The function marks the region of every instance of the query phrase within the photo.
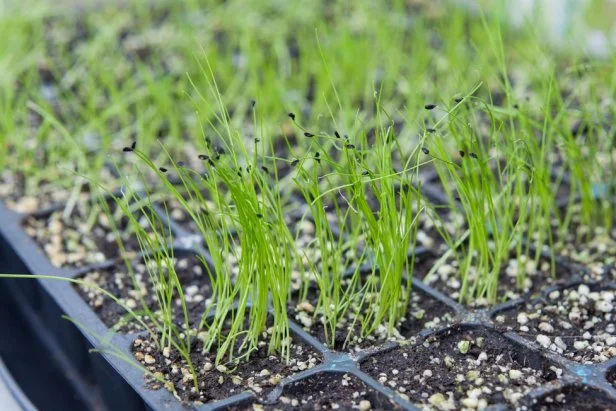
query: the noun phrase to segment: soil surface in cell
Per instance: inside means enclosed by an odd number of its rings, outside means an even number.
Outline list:
[[[574,224],[571,228],[567,230],[566,235],[557,237],[554,248],[557,252],[558,256],[567,262],[579,265],[588,271],[584,274],[588,280],[595,281],[601,281],[605,280],[612,281],[616,281],[616,224],[610,231],[603,227],[597,227],[592,231],[579,224]]]
[[[388,352],[370,357],[361,363],[361,369],[386,386],[396,391],[403,397],[423,406],[443,409],[484,408],[490,405],[506,403],[515,407],[525,394],[544,383],[555,378],[562,370],[550,366],[537,354],[516,345],[498,333],[480,328],[452,328],[437,336],[430,337],[420,344],[401,347]]]
[[[261,342],[257,351],[252,353],[249,359],[240,361],[239,364],[223,364],[215,365],[216,349],[204,353],[202,341],[199,337],[193,339],[190,357],[197,375],[196,388],[187,361],[173,349],[163,349],[161,353],[150,339],[136,339],[132,345],[133,354],[142,365],[165,381],[165,388],[175,391],[182,401],[201,403],[224,399],[247,390],[253,391],[261,401],[282,379],[298,372],[313,368],[322,361],[322,357],[309,346],[297,340],[292,341],[290,347],[290,358],[288,362],[281,360],[279,355],[268,354],[268,343]],[[163,384],[156,380],[150,380],[149,385],[154,389],[163,388]]]
[[[79,203],[67,214],[64,208],[39,217],[31,216],[25,220],[24,229],[38,244],[45,252],[51,263],[57,267],[79,267],[120,257],[120,250],[117,240],[121,240],[126,251],[133,253],[140,250],[139,243],[128,219],[116,211],[115,203],[109,203],[110,215],[97,205],[89,202]],[[137,215],[138,223],[149,231],[147,219],[144,215]]]
[[[141,260],[133,265],[133,276],[125,265],[116,265],[111,267],[94,270],[82,275],[79,279],[99,287],[95,288],[82,284],[74,286],[80,295],[84,299],[107,326],[121,332],[133,332],[142,330],[143,326],[134,318],[128,315],[127,311],[119,304],[101,291],[107,291],[117,298],[126,306],[135,312],[139,319],[145,322],[149,327],[152,323],[143,305],[156,319],[160,320],[160,303],[154,291],[153,277],[160,285],[159,277],[162,273],[164,278],[169,278],[169,270],[165,267],[160,271],[155,261],[147,261]],[[205,309],[206,300],[211,297],[212,290],[205,268],[197,255],[176,253],[173,271],[182,285],[190,326],[197,326]],[[180,302],[180,298],[174,290],[172,295],[171,306],[175,323],[180,327],[186,322]],[[167,287],[174,287],[171,283]]]
[[[287,385],[282,394],[274,404],[263,404],[257,409],[290,411],[294,410],[325,410],[334,409],[349,410],[353,409],[366,410],[387,410],[400,409],[384,395],[373,389],[357,378],[349,374],[335,373],[319,373],[315,375]],[[250,409],[250,407],[237,407],[234,409]]]
[[[545,298],[527,302],[513,309],[497,314],[494,319],[498,325],[506,330],[515,332],[525,338],[579,363],[596,363],[605,361],[616,356],[616,333],[614,301],[615,293],[614,289],[594,289],[584,284],[561,290],[554,290]]]
[[[518,258],[510,258],[504,265],[498,278],[497,299],[496,304],[525,297],[536,296],[548,287],[557,284],[567,281],[571,276],[570,270],[560,265],[556,265],[555,279],[552,278],[551,265],[549,260],[541,258],[538,263],[523,256]],[[459,301],[463,284],[458,261],[450,257],[432,273],[430,273],[438,259],[431,253],[417,255],[414,273],[421,280],[455,301]],[[468,307],[487,307],[493,305],[487,298],[472,298],[471,302],[465,301],[461,302]],[[473,284],[473,280],[478,274],[472,265],[469,271],[469,286]],[[517,276],[521,271],[525,277],[518,287]]]
[[[601,392],[587,387],[577,386],[569,386],[562,389],[542,397],[535,403],[528,408],[535,411],[607,411],[616,409],[616,400],[612,400],[605,394]]]
[[[309,290],[306,300],[298,301],[298,295],[294,295],[289,305],[289,312],[292,319],[318,340],[331,349],[343,351],[354,351],[367,348],[381,344],[388,340],[401,340],[414,339],[424,329],[437,329],[451,322],[455,313],[446,305],[417,288],[413,288],[407,314],[396,328],[392,335],[388,335],[387,327],[383,325],[377,328],[372,334],[362,337],[360,323],[354,320],[358,316],[351,312],[340,318],[336,327],[333,339],[330,331],[324,323],[323,316],[317,312],[318,294],[316,289]],[[362,315],[366,315],[367,309],[359,310]]]

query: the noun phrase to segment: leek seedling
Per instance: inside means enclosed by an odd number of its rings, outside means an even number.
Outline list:
[[[347,167],[342,179],[347,182],[347,188],[353,212],[357,215],[353,222],[365,232],[366,251],[371,258],[373,266],[372,275],[366,280],[366,287],[361,291],[374,295],[377,300],[368,302],[362,323],[364,335],[372,334],[379,326],[386,325],[388,336],[392,335],[396,327],[407,312],[411,291],[414,256],[409,260],[407,256],[408,251],[416,242],[419,215],[422,211],[421,204],[423,200],[418,183],[418,171],[419,145],[413,151],[404,164],[404,169],[400,172],[395,171],[393,161],[397,141],[392,126],[385,128],[378,128],[375,133],[375,144],[369,149],[365,146],[366,155],[359,156],[357,150],[344,149]],[[377,205],[368,203],[369,192],[377,200]]]
[[[472,123],[461,118],[462,114],[448,113],[455,120],[449,123],[449,130],[456,145],[460,146],[458,159],[453,158],[443,136],[431,138],[426,142],[441,182],[450,200],[452,212],[456,212],[459,203],[468,227],[467,240],[462,248],[458,249],[462,244],[458,241],[454,243],[449,236],[443,236],[459,259],[461,284],[460,299],[465,302],[473,298],[485,298],[494,303],[498,296],[499,276],[504,263],[509,259],[512,252],[517,251],[516,259],[531,252],[522,246],[527,227],[535,227],[549,220],[549,209],[535,207],[536,202],[545,197],[545,170],[536,170],[537,165],[532,162],[537,146],[520,139],[513,138],[515,130],[508,121],[499,120],[491,107],[483,105],[491,122],[490,134],[485,142],[467,125]],[[526,272],[520,268],[517,274],[517,286],[524,289]],[[533,258],[538,258],[538,250]],[[538,212],[531,214],[530,209]],[[495,158],[489,156],[494,152]]]
[[[602,113],[602,89],[607,88],[612,90],[616,88],[613,75],[609,84],[603,81],[595,85],[595,79],[605,77],[588,75],[589,78],[572,78],[565,76],[564,80],[570,80],[575,85],[566,99],[563,95],[562,85],[555,82],[556,94],[555,105],[559,115],[554,118],[555,138],[561,148],[561,160],[569,178],[569,200],[565,211],[561,209],[558,235],[562,242],[570,230],[571,222],[576,219],[577,228],[574,243],[580,244],[590,239],[594,234],[596,228],[601,227],[608,232],[612,230],[614,222],[614,183],[613,138],[608,137],[609,129],[604,125],[603,118],[596,113]],[[576,127],[570,128],[569,119],[573,115],[581,117]],[[586,68],[591,71],[604,72],[604,67],[599,66]],[[575,111],[581,112],[576,115]]]
[[[333,136],[313,135],[311,145],[319,154],[317,164],[323,166],[307,170],[301,167],[296,182],[308,204],[317,228],[316,242],[321,242],[322,270],[316,270],[315,277],[320,292],[319,305],[332,342],[338,321],[352,308],[353,323],[359,323],[363,337],[373,333],[384,324],[390,337],[407,311],[411,290],[413,259],[407,259],[408,250],[416,243],[418,220],[423,199],[417,186],[419,145],[406,160],[402,171],[394,170],[394,157],[402,151],[391,126],[376,129],[374,146],[368,147],[366,135],[354,142],[342,138],[337,131]],[[361,256],[348,278],[344,278],[345,267],[340,265],[341,256],[350,245],[349,251]],[[341,234],[337,241],[333,235],[324,209],[329,198],[332,217]],[[369,262],[371,274],[363,274],[358,268],[365,262]],[[333,151],[325,148],[327,143],[332,144]],[[340,152],[340,158],[335,157]]]
[[[270,340],[270,351],[288,355],[289,336],[286,315],[287,294],[290,286],[290,270],[293,266],[292,256],[289,247],[291,236],[284,222],[282,208],[257,167],[250,167],[250,171],[240,172],[221,158],[207,170],[207,178],[170,160],[180,179],[183,190],[179,190],[175,185],[165,178],[165,173],[140,151],[133,151],[140,160],[163,179],[164,184],[197,226],[211,255],[213,270],[208,270],[214,292],[210,306],[203,314],[199,328],[207,331],[208,338],[204,343],[206,351],[216,346],[218,362],[228,355],[231,361],[239,348],[235,345],[240,340],[239,350],[242,354],[238,360],[254,351],[266,327],[270,298],[273,308],[274,323]],[[203,192],[213,193],[213,197],[206,200],[215,205],[216,210],[208,210]],[[203,205],[195,210],[191,205],[195,199]],[[237,261],[236,268],[229,265],[231,260]],[[221,196],[222,189],[229,196]],[[223,218],[217,218],[216,213],[220,213]],[[229,151],[230,156],[234,156],[234,151]],[[245,324],[247,313],[249,323]]]
[[[305,260],[309,274],[308,279],[304,273],[302,288],[300,292],[300,301],[304,301],[309,289],[315,282],[319,293],[315,315],[320,315],[324,325],[326,342],[333,348],[336,343],[336,331],[350,306],[358,283],[359,270],[364,259],[364,255],[359,256],[357,236],[360,226],[355,226],[355,236],[347,236],[339,234],[346,231],[350,209],[343,210],[338,203],[338,197],[340,193],[336,190],[325,193],[322,192],[319,173],[322,170],[318,167],[307,168],[302,162],[298,167],[297,175],[294,179],[296,185],[303,196],[308,206],[307,212],[315,227],[315,238],[308,243],[303,250],[297,250],[304,258],[300,259],[300,270],[304,271],[304,266],[301,262]],[[311,253],[319,262],[310,261],[308,255],[311,248],[315,250]],[[345,274],[351,266],[355,268],[350,278],[346,278]],[[353,330],[349,330],[348,338]],[[336,226],[332,226],[333,219]]]
[[[207,330],[204,344],[205,350],[216,348],[218,362],[227,356],[230,361],[238,361],[256,350],[266,328],[270,301],[272,305],[273,324],[271,331],[269,350],[288,358],[290,340],[286,315],[287,294],[290,286],[290,273],[294,265],[291,247],[292,238],[284,219],[281,199],[276,179],[272,186],[267,166],[261,166],[258,144],[264,137],[254,138],[255,148],[252,154],[245,148],[243,138],[232,127],[207,59],[207,67],[200,67],[217,104],[217,125],[210,121],[210,125],[218,136],[222,148],[218,148],[207,138],[207,151],[197,156],[204,164],[205,173],[200,173],[174,160],[167,151],[169,166],[156,165],[140,150],[131,149],[148,169],[158,175],[169,192],[182,206],[202,235],[206,246],[212,255],[214,270],[209,272],[214,291],[211,308],[204,312],[199,329]],[[178,174],[181,189],[176,188],[165,176],[170,170]],[[201,206],[196,211],[192,206],[195,202]],[[228,267],[232,260],[238,263],[233,267]],[[210,103],[199,93],[203,103]],[[255,130],[258,121],[255,114]]]
[[[190,351],[192,334],[183,287],[176,272],[172,233],[169,226],[169,220],[165,221],[158,216],[153,209],[153,205],[147,196],[143,200],[138,193],[126,187],[122,196],[111,195],[117,207],[124,215],[133,229],[141,251],[142,259],[147,271],[152,288],[149,292],[153,294],[158,309],[153,312],[145,302],[143,293],[134,273],[130,256],[125,255],[125,263],[137,297],[142,307],[142,314],[152,326],[156,332],[150,331],[150,337],[154,339],[158,348],[174,348],[186,360],[197,390],[197,375],[191,360]],[[179,301],[182,322],[176,324],[176,301]],[[110,216],[109,209],[104,199],[100,202]],[[119,240],[119,247],[124,253],[124,244]]]
[[[382,325],[386,323],[388,336],[392,335],[396,327],[407,312],[411,293],[414,264],[414,252],[408,259],[407,252],[415,247],[420,215],[423,211],[421,204],[423,199],[418,188],[413,186],[414,177],[399,177],[385,159],[382,169],[375,172],[375,177],[370,179],[373,190],[378,193],[379,209],[375,218],[372,210],[362,196],[356,198],[359,211],[366,220],[367,236],[367,246],[374,258],[373,274],[378,273],[378,286],[374,292],[379,302],[369,306],[367,318],[371,318],[371,322],[364,334],[370,334]],[[410,171],[411,176],[415,175],[416,171]]]

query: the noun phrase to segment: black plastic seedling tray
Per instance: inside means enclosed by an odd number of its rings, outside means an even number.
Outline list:
[[[0,323],[2,327],[0,334],[0,385],[4,384],[20,408],[28,411],[37,409],[56,410],[94,408],[99,401],[95,388],[90,384],[91,378],[76,372],[45,324],[41,323],[40,317],[29,303],[2,282],[0,289]],[[0,259],[0,272],[4,272],[5,262]]]
[[[320,375],[327,376],[345,374],[355,378],[374,390],[376,398],[371,405],[376,408],[398,408],[408,410],[420,409],[393,390],[362,371],[362,362],[397,348],[399,343],[390,342],[353,353],[333,352],[291,320],[290,327],[292,334],[322,354],[323,361],[315,367],[295,374],[283,380],[261,400],[251,392],[246,391],[223,400],[203,405],[184,405],[165,389],[153,390],[147,388],[141,371],[120,358],[117,353],[133,358],[130,347],[139,334],[112,334],[69,282],[49,280],[2,280],[3,287],[7,287],[35,312],[40,323],[46,325],[68,362],[67,368],[93,382],[97,386],[101,401],[109,409],[139,410],[143,409],[164,410],[194,409],[199,410],[248,409],[255,403],[274,404],[298,382]],[[587,394],[598,396],[616,406],[616,390],[607,379],[608,373],[616,369],[616,357],[599,364],[581,365],[543,348],[513,332],[505,332],[504,336],[531,367],[539,368],[547,362],[562,369],[562,376],[528,393],[521,402],[529,407],[547,395],[565,390],[585,389]],[[11,262],[3,268],[6,272],[54,275],[66,278],[75,278],[93,269],[114,265],[118,261],[109,261],[76,269],[60,269],[53,266],[40,248],[22,229],[25,216],[16,214],[0,204],[0,232],[2,261]],[[516,307],[522,300],[508,302],[489,309],[467,309],[415,278],[412,286],[450,309],[454,313],[452,322],[438,330],[423,330],[417,337],[415,344],[421,344],[428,339],[438,338],[441,334],[468,329],[484,329],[490,332],[501,332],[492,318],[502,311]],[[176,250],[198,253],[208,260],[207,251],[202,248],[198,237],[171,222]],[[541,292],[544,297],[554,290],[582,283],[583,273],[579,267],[570,267],[570,271],[578,273],[565,284],[549,287]],[[81,327],[61,318],[62,314],[69,317]],[[491,407],[495,409],[507,409],[506,403]],[[602,287],[614,287],[614,284],[601,284]],[[426,187],[430,193],[436,193],[435,189]],[[92,348],[103,352],[91,354]],[[417,249],[418,256],[425,251]]]
[[[28,397],[23,391],[19,385],[15,380],[0,357],[0,389],[4,389],[11,398],[15,405],[26,411],[33,411],[37,410]]]

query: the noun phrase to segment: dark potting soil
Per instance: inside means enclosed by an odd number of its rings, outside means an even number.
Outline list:
[[[147,317],[140,298],[141,294],[146,307],[154,313],[158,312],[160,305],[153,291],[154,286],[147,268],[149,263],[153,270],[152,275],[157,276],[163,274],[168,279],[168,270],[164,269],[161,274],[155,264],[141,260],[133,264],[136,285],[125,265],[116,265],[106,268],[94,270],[86,273],[78,278],[95,285],[117,297],[124,304],[140,315],[140,319],[150,326],[151,322]],[[189,323],[190,327],[196,327],[201,319],[207,299],[211,297],[212,289],[205,269],[201,261],[195,254],[187,253],[176,253],[176,257],[174,262],[175,272],[182,285],[187,308]],[[117,331],[124,332],[133,332],[140,331],[142,327],[134,318],[130,318],[126,310],[98,289],[79,284],[73,285],[80,295],[107,326]],[[174,321],[180,328],[185,324],[185,319],[177,292],[174,291],[172,304]]]
[[[589,288],[585,283],[562,290],[556,290],[550,293],[547,298],[523,303],[521,306],[497,314],[494,321],[506,330],[515,332],[523,337],[578,363],[596,363],[605,361],[616,356],[616,328],[614,320],[614,308],[616,292],[612,289]]]
[[[375,346],[383,343],[388,340],[394,340],[411,339],[417,336],[422,330],[440,328],[451,322],[453,317],[453,312],[449,307],[418,289],[413,289],[407,315],[396,328],[393,335],[388,336],[386,326],[379,327],[373,334],[362,337],[360,324],[354,324],[354,314],[349,313],[338,320],[333,343],[330,331],[321,320],[322,316],[315,312],[318,300],[318,293],[316,289],[311,289],[307,295],[307,299],[303,301],[298,300],[298,294],[293,296],[288,309],[290,317],[296,321],[305,330],[330,349],[341,351],[355,351]]]
[[[501,403],[507,403],[515,406],[526,393],[544,383],[555,378],[559,370],[545,361],[541,356],[517,345],[498,333],[484,328],[473,328],[467,329],[456,327],[428,338],[421,344],[405,346],[367,358],[360,365],[361,369],[386,386],[397,391],[401,396],[424,406],[431,406],[443,409],[480,408]]]
[[[366,410],[387,410],[400,409],[400,407],[393,403],[384,395],[376,391],[354,376],[341,373],[319,373],[310,377],[292,383],[286,386],[281,395],[274,404],[263,404],[257,409],[286,411],[299,410],[309,410],[334,409],[349,410],[353,409]],[[247,406],[236,410],[252,408]]]
[[[290,317],[306,331],[326,346],[332,349],[340,351],[353,351],[380,344],[386,340],[386,336],[382,335],[378,336],[372,335],[362,338],[360,324],[355,324],[353,315],[348,313],[338,319],[332,344],[331,330],[328,325],[324,325],[322,314],[316,313],[319,291],[315,288],[311,288],[308,293],[305,300],[299,301],[300,296],[296,293],[293,294],[288,305],[288,312]]]
[[[96,205],[93,206],[90,202],[78,203],[66,218],[64,214],[64,209],[60,209],[41,216],[28,216],[24,223],[24,229],[38,244],[45,252],[53,265],[57,267],[79,267],[120,257],[120,250],[117,243],[119,233],[127,253],[134,253],[140,250],[139,243],[127,218],[121,215],[115,223],[117,232],[113,228],[108,215]],[[146,217],[142,216],[137,216],[139,223],[148,230]],[[115,213],[116,207],[113,200],[108,203],[111,213]]]
[[[402,337],[409,338],[416,336],[422,331],[429,329],[436,330],[452,323],[455,313],[451,308],[440,301],[430,296],[417,288],[413,288],[410,301],[408,314],[399,327],[399,331]]]
[[[516,259],[512,256],[508,263],[502,269],[498,280],[497,299],[496,303],[537,295],[548,287],[565,282],[570,278],[572,273],[565,267],[560,265],[556,266],[555,281],[551,275],[551,261],[542,257],[536,265],[534,261],[520,258]],[[462,280],[459,275],[458,262],[451,257],[435,271],[430,277],[426,277],[438,259],[431,252],[416,256],[414,275],[421,280],[452,299],[458,301],[462,286]],[[470,302],[461,302],[468,307],[485,307],[493,305],[485,298],[479,299],[475,298]],[[519,265],[523,265],[522,269],[526,276],[525,283],[521,290],[517,285],[516,275]]]
[[[564,260],[570,263],[579,265],[587,269],[586,278],[589,280],[600,281],[605,280],[612,281],[616,280],[616,248],[616,224],[610,232],[603,227],[596,227],[592,233],[578,224],[573,224],[572,228],[567,231],[564,238],[556,238],[555,247],[558,256]],[[579,238],[575,237],[582,234],[585,237]]]
[[[198,375],[197,382],[199,390],[195,390],[192,375],[186,362],[174,349],[159,351],[150,339],[136,339],[132,345],[132,351],[139,362],[149,370],[165,380],[165,387],[176,392],[180,399],[187,402],[205,403],[226,398],[250,389],[261,399],[284,378],[301,371],[312,368],[322,362],[322,357],[309,346],[299,341],[291,341],[290,361],[286,363],[277,356],[268,354],[267,343],[262,342],[257,350],[249,358],[236,365],[214,365],[216,353],[203,352],[203,345],[201,340],[197,338],[191,352],[191,360]],[[152,389],[163,388],[160,382],[150,379],[149,384]]]
[[[600,391],[584,386],[578,386],[572,385],[553,392],[542,397],[535,403],[530,406],[530,410],[537,411],[608,411],[616,409],[616,402]]]

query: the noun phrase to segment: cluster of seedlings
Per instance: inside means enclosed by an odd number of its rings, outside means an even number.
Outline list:
[[[448,105],[426,104],[427,122],[416,146],[401,143],[392,120],[377,102],[378,127],[352,136],[336,131],[309,131],[292,112],[287,115],[300,137],[283,135],[284,151],[263,133],[247,138],[232,126],[214,80],[209,85],[219,104],[219,124],[210,122],[215,137],[205,137],[205,150],[194,154],[197,165],[178,160],[161,145],[166,160],[153,159],[134,142],[121,150],[134,164],[134,172],[121,174],[121,191],[107,191],[98,199],[26,219],[26,230],[42,246],[54,265],[67,268],[116,260],[76,279],[77,290],[110,328],[122,332],[147,332],[132,345],[134,356],[147,371],[152,387],[166,387],[184,401],[206,402],[224,398],[247,388],[262,396],[288,375],[315,367],[323,358],[295,338],[289,327],[290,318],[332,350],[359,351],[390,341],[411,345],[423,329],[439,329],[455,321],[453,313],[413,288],[414,277],[468,307],[489,307],[504,301],[536,296],[547,286],[567,281],[573,274],[556,263],[568,256],[593,272],[609,270],[613,239],[608,235],[586,260],[569,250],[583,246],[592,233],[607,233],[614,202],[599,195],[600,207],[588,207],[588,220],[578,199],[583,189],[593,188],[593,180],[569,171],[563,184],[561,170],[577,166],[563,154],[559,168],[544,159],[546,146],[564,145],[571,136],[554,125],[538,142],[533,117],[517,108],[513,114],[473,97],[477,88]],[[476,337],[471,329],[464,338],[446,339],[392,352],[390,365],[386,356],[369,365],[366,372],[407,399],[445,409],[458,407],[477,408],[500,402],[515,403],[551,376],[499,351],[498,334]],[[602,362],[614,356],[613,291],[591,291],[582,284],[577,291],[554,291],[549,297],[554,303],[533,299],[511,319],[504,312],[495,322],[577,362]],[[552,195],[554,185],[565,186],[565,201]],[[566,336],[571,328],[587,330],[579,339]],[[461,358],[430,354],[443,347]],[[253,107],[253,130],[259,130],[257,107]],[[183,252],[180,247],[198,247],[203,253]],[[439,392],[429,389],[433,378],[439,381]],[[451,379],[452,390],[443,390],[443,379]],[[519,137],[525,121],[527,139]],[[574,239],[569,235],[571,226],[578,228]],[[366,399],[352,405],[367,408]],[[558,201],[572,204],[563,210]],[[435,118],[437,107],[445,113]]]
[[[583,225],[580,213],[562,212],[551,190],[561,169],[543,159],[545,145],[563,145],[558,127],[540,142],[533,133],[526,141],[518,137],[517,122],[532,121],[520,113],[499,118],[497,108],[473,98],[475,90],[453,102],[409,151],[404,149],[388,116],[380,117],[381,127],[350,137],[339,132],[308,131],[291,112],[288,116],[304,140],[293,146],[285,135],[289,152],[284,156],[274,155],[265,135],[252,136],[252,144],[229,124],[225,107],[220,100],[220,128],[211,123],[218,137],[205,139],[207,149],[195,155],[202,166],[191,167],[169,155],[164,162],[154,161],[133,143],[122,151],[134,157],[139,176],[153,175],[155,190],[132,190],[127,176],[121,194],[108,193],[134,233],[146,262],[135,272],[88,274],[83,280],[94,280],[98,287],[114,286],[125,304],[139,311],[140,322],[148,324],[149,338],[139,345],[163,354],[162,364],[138,351],[140,362],[179,397],[203,402],[215,398],[206,394],[202,366],[204,358],[216,369],[230,370],[229,378],[259,394],[264,386],[239,382],[270,371],[251,368],[269,355],[293,365],[298,354],[289,326],[291,318],[331,349],[357,351],[391,340],[404,343],[424,328],[438,329],[454,318],[412,290],[413,275],[460,303],[472,307],[493,306],[499,302],[537,296],[548,286],[565,282],[573,273],[559,265],[566,246],[577,246],[588,239],[583,229],[578,237],[562,242],[572,223],[588,227],[588,233],[607,231],[605,215],[612,212],[613,200],[595,199],[603,205],[588,210],[593,216]],[[543,346],[580,362],[600,362],[613,357],[612,291],[591,291],[583,284],[574,297],[565,289],[566,300],[550,294],[560,305],[552,307],[534,299],[510,321],[504,313],[495,320],[524,335]],[[401,355],[408,364],[402,377],[374,374],[410,400],[429,403],[442,408],[451,403],[477,409],[503,400],[514,404],[531,389],[545,383],[546,374],[495,352],[492,360],[480,341],[468,340],[478,351],[472,361],[443,363],[439,381],[454,367],[455,385],[468,381],[468,390],[447,398],[428,388],[434,369],[418,370],[408,356],[426,357],[415,348]],[[177,222],[206,252],[208,258],[200,257],[197,283],[180,274],[196,265],[174,255],[173,227]],[[593,185],[590,179],[576,180],[572,171],[567,180],[566,200],[573,203],[580,193],[572,187]],[[89,289],[85,281],[81,291],[102,314],[106,311],[104,297]],[[578,339],[564,336],[570,328],[588,330]],[[299,362],[298,371],[316,365]],[[420,237],[432,239],[426,248]],[[213,81],[213,95],[221,98]],[[425,109],[431,112],[437,107],[427,104]],[[489,128],[481,118],[490,117]],[[160,370],[172,367],[171,375]],[[391,358],[400,361],[400,352]]]

